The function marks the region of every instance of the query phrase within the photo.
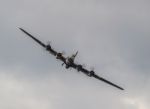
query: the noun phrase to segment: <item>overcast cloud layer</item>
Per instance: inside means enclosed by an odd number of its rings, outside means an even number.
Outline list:
[[[150,48],[150,1],[146,0],[126,0],[122,1],[116,0],[0,0],[0,79],[0,109],[101,109],[148,109],[150,106],[150,86],[149,88],[150,80]],[[70,55],[78,50],[79,54],[76,60],[77,63],[86,64],[86,68],[90,69],[91,65],[95,67],[95,72],[99,75],[104,77],[125,88],[125,91],[118,90],[93,78],[89,78],[85,75],[74,70],[67,70],[61,66],[61,62],[57,61],[42,48],[19,30],[18,27],[22,27],[45,43],[51,40],[52,47],[58,51],[62,51],[65,50],[66,56]]]

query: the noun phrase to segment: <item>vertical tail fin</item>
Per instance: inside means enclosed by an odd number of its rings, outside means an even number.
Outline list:
[[[73,62],[76,57],[78,53],[78,51],[69,58],[72,59]]]
[[[75,58],[78,54],[78,50],[74,55]]]

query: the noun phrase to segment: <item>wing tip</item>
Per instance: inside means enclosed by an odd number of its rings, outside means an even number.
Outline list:
[[[23,30],[21,27],[18,27],[18,29]]]
[[[117,88],[118,89],[123,90],[121,91],[125,90],[125,89],[109,81],[103,78],[98,76],[99,75],[94,74],[93,77],[95,77],[95,78],[100,80],[108,84]]]
[[[123,91],[126,90],[120,87],[119,89]]]

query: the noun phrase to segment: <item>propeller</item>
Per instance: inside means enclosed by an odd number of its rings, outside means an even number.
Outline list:
[[[47,41],[46,45],[47,43],[47,45],[51,45],[51,41]]]
[[[90,70],[93,71],[96,69],[92,66],[91,68],[90,66]]]
[[[67,53],[64,51],[61,52],[63,56],[64,55]]]
[[[82,66],[84,69],[87,65],[86,64],[82,64]]]

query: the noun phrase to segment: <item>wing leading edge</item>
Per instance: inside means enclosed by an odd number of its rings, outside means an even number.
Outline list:
[[[121,90],[125,90],[123,88],[107,80],[95,74],[94,73],[93,77],[106,83],[117,88]]]
[[[19,28],[20,30],[31,38],[43,47],[46,48],[46,45],[37,39],[29,33],[23,29],[21,28]]]
[[[96,75],[94,71],[89,71],[86,69],[82,68],[79,70],[90,77],[93,77],[108,84],[118,89],[123,90],[125,90],[123,88],[105,79],[97,75]]]

